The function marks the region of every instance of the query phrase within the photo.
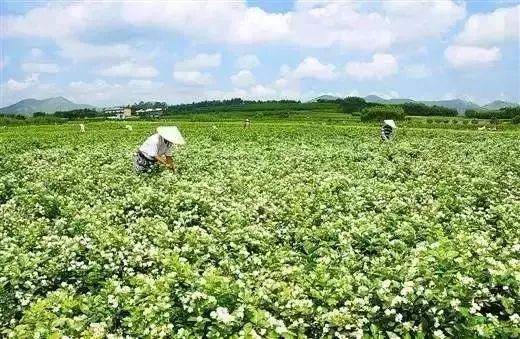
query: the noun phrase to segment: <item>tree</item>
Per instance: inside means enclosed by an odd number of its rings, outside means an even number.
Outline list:
[[[365,108],[362,113],[361,118],[362,121],[380,121],[386,119],[401,120],[405,118],[405,114],[403,108],[397,105],[386,105],[384,106],[377,106]]]
[[[367,103],[363,98],[357,97],[346,97],[341,103],[342,111],[345,113],[349,113],[351,114],[356,112],[360,112],[369,105]]]

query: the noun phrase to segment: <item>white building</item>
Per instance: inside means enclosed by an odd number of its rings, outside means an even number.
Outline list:
[[[131,108],[125,107],[109,107],[111,108],[106,108],[104,109],[104,113],[108,115],[112,115],[112,116],[108,118],[116,119],[124,119],[132,116],[132,112]]]

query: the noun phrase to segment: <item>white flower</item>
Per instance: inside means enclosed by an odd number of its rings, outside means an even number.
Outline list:
[[[433,334],[435,338],[443,339],[446,338],[445,334],[440,330],[435,330]]]
[[[211,311],[210,316],[220,322],[227,324],[232,322],[235,318],[233,315],[229,314],[228,309],[225,307],[217,307],[216,311]]]
[[[400,323],[402,320],[403,319],[403,315],[399,313],[397,313],[395,317],[395,321],[398,323]]]

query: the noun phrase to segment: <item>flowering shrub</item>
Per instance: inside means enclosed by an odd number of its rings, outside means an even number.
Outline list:
[[[95,338],[152,337],[156,338],[243,337],[248,338],[349,337],[514,337],[520,335],[520,148],[518,131],[481,134],[474,131],[403,129],[392,145],[378,143],[378,127],[310,124],[255,124],[254,128],[244,130],[239,123],[184,123],[179,125],[189,143],[175,152],[179,171],[139,175],[132,173],[132,153],[154,128],[153,123],[133,123],[130,130],[114,122],[90,124],[83,134],[74,125],[11,127],[0,132],[0,336],[22,338]]]

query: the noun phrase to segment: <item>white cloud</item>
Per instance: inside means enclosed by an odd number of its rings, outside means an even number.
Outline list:
[[[379,80],[397,73],[398,69],[398,61],[393,55],[389,54],[376,54],[372,57],[372,61],[366,62],[348,62],[345,68],[346,74],[359,80],[369,80],[374,79]]]
[[[488,48],[469,46],[460,46],[456,45],[454,46],[450,46],[445,50],[444,55],[445,57],[452,66],[456,68],[466,68],[474,66],[491,65],[501,58],[500,50],[496,47]]]
[[[30,52],[30,56],[33,58],[40,58],[43,54],[41,50],[42,49],[36,48],[31,48]]]
[[[237,59],[236,65],[238,69],[250,70],[260,65],[260,62],[257,56],[252,54],[247,54],[249,55],[244,55]]]
[[[155,88],[161,85],[160,83],[152,81],[153,80],[143,79],[131,79],[128,83],[129,86],[131,87],[135,87],[145,89],[150,89]]]
[[[477,14],[470,16],[466,22],[463,31],[457,36],[457,43],[463,45],[491,46],[509,40],[518,40],[520,37],[520,5],[508,8],[500,8],[490,13],[484,14]]]
[[[127,44],[119,44],[103,45],[91,44],[69,40],[63,40],[58,42],[58,46],[61,48],[58,53],[63,57],[77,61],[106,60],[123,60],[137,55],[138,54],[136,50]]]
[[[105,76],[117,77],[140,78],[152,78],[158,75],[159,73],[155,67],[147,65],[139,65],[132,61],[127,61],[119,64],[102,69],[97,72],[99,74]]]
[[[206,86],[212,83],[213,81],[211,74],[205,72],[193,71],[174,71],[173,74],[174,79],[181,83],[185,85],[192,86]]]
[[[306,57],[292,72],[292,76],[296,79],[303,79],[305,78],[321,80],[329,80],[335,78],[335,66],[331,64],[322,64],[317,58],[313,57]]]
[[[81,2],[65,3],[50,2],[44,6],[37,7],[33,8],[23,15],[8,15],[2,16],[2,21],[5,28],[3,31],[6,37],[23,37],[31,36],[45,38],[52,38],[57,40],[76,35],[86,31],[112,25],[118,22],[114,20],[115,12],[115,8],[113,3],[109,3],[80,1]]]
[[[22,70],[27,73],[57,73],[60,71],[60,67],[58,65],[50,63],[32,63],[28,62],[30,63],[23,63],[21,66]]]
[[[432,71],[430,68],[423,64],[414,64],[416,65],[411,65],[406,67],[404,70],[405,75],[409,78],[419,79],[428,77],[432,75]]]
[[[282,13],[269,13],[258,7],[250,7],[246,0],[228,2],[207,0],[186,2],[157,1],[137,2],[95,2],[51,3],[45,6],[34,8],[24,15],[2,15],[5,28],[5,36],[35,36],[55,39],[57,43],[63,40],[76,41],[87,32],[102,32],[112,29],[134,27],[159,29],[163,31],[174,31],[195,40],[233,44],[255,44],[269,42],[287,43],[301,46],[326,48],[336,45],[351,49],[382,50],[398,44],[420,42],[428,38],[440,37],[466,15],[465,3],[453,0],[435,1],[387,1],[380,3],[342,2],[333,1],[317,2],[297,2],[293,10]]]
[[[275,96],[276,95],[276,91],[272,88],[261,85],[256,85],[251,88],[249,93],[251,98],[261,98],[259,99],[271,98]]]
[[[255,84],[256,80],[253,74],[248,70],[242,70],[235,74],[230,77],[230,78],[233,85],[240,88],[244,88],[249,87]]]
[[[222,59],[221,54],[215,53],[217,54],[206,54],[202,53],[204,54],[199,54],[194,57],[195,58],[182,60],[176,63],[175,63],[174,67],[175,71],[194,71],[202,69],[215,68],[220,66]]]
[[[21,91],[32,87],[38,84],[39,84],[39,74],[35,73],[36,74],[32,74],[24,80],[22,81],[18,81],[11,79],[7,81],[6,86],[7,90],[11,92]]]
[[[124,21],[137,26],[160,27],[178,31],[190,37],[205,41],[214,41],[232,43],[252,43],[276,40],[287,31],[289,14],[268,13],[257,7],[248,7],[246,0],[232,2],[214,1],[197,1],[177,3],[167,2],[142,2],[136,3],[126,2],[122,4],[122,17]]]

